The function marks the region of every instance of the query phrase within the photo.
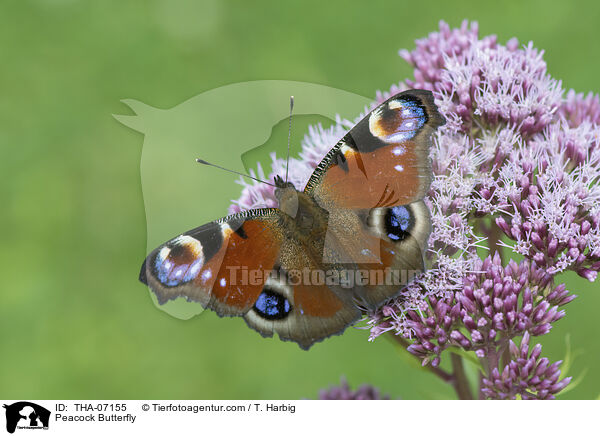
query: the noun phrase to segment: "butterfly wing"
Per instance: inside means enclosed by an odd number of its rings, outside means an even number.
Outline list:
[[[292,219],[277,209],[257,209],[233,215],[197,228],[176,237],[151,252],[143,263],[139,279],[149,286],[161,304],[178,297],[201,303],[203,307],[214,310],[219,316],[243,316],[248,325],[267,338],[278,332],[280,339],[296,342],[306,350],[314,343],[334,334],[338,334],[360,317],[360,312],[349,300],[350,296],[322,283],[306,283],[301,276],[321,268],[308,256],[307,252],[286,226],[286,221]]]
[[[358,268],[368,272],[369,279],[358,291],[359,297],[367,307],[372,309],[378,307],[383,301],[397,296],[406,285],[417,275],[425,270],[425,254],[431,227],[429,209],[421,200],[407,205],[372,209],[358,215],[367,219],[363,221],[364,231],[363,236],[365,240],[374,240],[379,247],[379,254],[370,258],[363,258],[358,261]]]
[[[428,190],[431,182],[431,166],[429,155],[432,134],[437,127],[443,125],[445,121],[436,108],[432,93],[424,90],[411,90],[397,94],[380,105],[364,118],[341,139],[324,158],[310,178],[304,192],[312,196],[320,205],[328,210],[332,208],[361,209],[409,204],[424,197]]]
[[[202,303],[203,307],[213,309],[219,316],[240,316],[246,313],[254,304],[262,290],[264,280],[259,277],[249,275],[251,271],[267,271],[273,268],[278,258],[281,246],[282,238],[280,223],[280,211],[276,209],[257,209],[236,214],[202,226],[182,234],[160,246],[148,255],[141,268],[140,279],[155,293],[160,304],[179,297],[184,297],[191,301]]]
[[[268,278],[264,288],[253,308],[243,316],[248,325],[266,337],[271,337],[276,331],[280,339],[297,342],[302,349],[309,349],[313,344],[333,335],[340,334],[349,326],[360,318],[361,313],[351,299],[351,294],[347,292],[343,293],[326,284],[326,279],[324,275],[320,278],[301,276],[323,270],[309,263],[302,265],[302,261],[294,261],[292,266],[278,268],[274,274]]]
[[[424,256],[430,231],[430,215],[427,207],[421,200],[408,205],[357,210],[339,209],[330,211],[328,228],[325,240],[324,258],[326,264],[331,261],[327,258],[328,252],[343,253],[342,264],[354,276],[353,297],[365,307],[372,310],[379,306],[382,302],[399,294],[402,288],[418,274],[425,270]]]

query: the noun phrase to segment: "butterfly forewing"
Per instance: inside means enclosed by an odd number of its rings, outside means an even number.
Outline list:
[[[230,216],[194,229],[176,237],[154,250],[147,258],[142,268],[141,279],[152,289],[161,304],[181,296],[200,303],[205,307],[212,309],[222,316],[237,316],[245,314],[254,304],[261,292],[264,284],[263,274],[252,273],[252,271],[268,271],[273,267],[279,255],[282,237],[280,229],[280,211],[276,209],[258,209]]]
[[[412,90],[395,95],[380,105],[364,118],[341,139],[325,157],[314,172],[306,186],[305,192],[313,196],[323,207],[357,209],[394,206],[412,203],[424,197],[428,190],[431,182],[431,166],[429,156],[431,133],[445,122],[437,110],[430,91]]]

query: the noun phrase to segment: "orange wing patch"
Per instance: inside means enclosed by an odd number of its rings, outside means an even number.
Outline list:
[[[427,157],[418,155],[415,150],[417,145],[412,141],[407,141],[401,144],[394,144],[364,153],[355,151],[348,147],[344,150],[345,165],[337,164],[330,167],[324,175],[319,192],[322,196],[332,199],[338,207],[349,208],[369,208],[389,206],[410,203],[417,197],[423,189],[424,184],[429,184]]]
[[[324,158],[309,180],[305,189],[306,194],[312,195],[324,207],[359,208],[363,209],[407,204],[423,198],[429,189],[431,181],[431,166],[429,158],[431,135],[436,128],[446,123],[436,108],[432,93],[424,90],[411,90],[393,96],[360,121]]]
[[[281,243],[281,234],[272,226],[265,222],[249,220],[242,223],[243,232],[237,232],[229,228],[225,228],[223,247],[205,266],[204,271],[219,271],[212,281],[211,299],[209,306],[220,314],[224,314],[244,312],[251,308],[262,291],[269,271],[273,269],[279,254],[279,250]],[[203,272],[201,272],[196,280],[201,281]],[[197,282],[198,286],[207,286],[203,283]]]
[[[342,309],[343,303],[335,294],[331,289],[324,285],[306,284],[302,284],[294,285],[294,300],[296,308],[301,314],[316,317],[327,318],[332,317]]]

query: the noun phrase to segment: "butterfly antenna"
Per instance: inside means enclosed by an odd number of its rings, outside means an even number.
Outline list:
[[[287,155],[286,164],[286,174],[285,181],[287,184],[288,180],[288,174],[289,166],[290,152],[291,132],[292,114],[294,102],[294,98],[292,95],[290,98],[290,111],[289,116],[288,137]]]
[[[205,165],[210,166],[235,174],[252,179],[261,183],[264,183],[268,185],[276,187],[274,184],[267,182],[246,174],[225,168],[215,164],[210,163],[204,160],[198,158],[196,161],[197,162]]]

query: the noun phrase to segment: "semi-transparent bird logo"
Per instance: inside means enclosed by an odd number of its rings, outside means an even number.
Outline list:
[[[237,178],[226,172],[199,166],[194,159],[200,157],[238,172],[247,173],[242,159],[242,155],[264,144],[272,134],[273,127],[288,118],[290,94],[295,96],[294,115],[317,115],[333,120],[338,116],[352,120],[371,103],[371,99],[338,89],[316,84],[290,81],[265,80],[239,83],[217,88],[198,95],[170,109],[158,109],[132,99],[122,100],[136,115],[114,115],[124,125],[144,134],[144,140],[140,168],[147,227],[147,246],[152,248],[181,232],[226,215],[231,199],[239,197],[240,189],[233,181]],[[158,306],[155,295],[150,293],[157,307],[180,319],[188,319],[202,312],[202,305],[179,298]],[[214,186],[219,186],[217,195]]]

